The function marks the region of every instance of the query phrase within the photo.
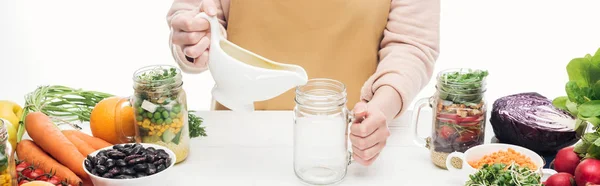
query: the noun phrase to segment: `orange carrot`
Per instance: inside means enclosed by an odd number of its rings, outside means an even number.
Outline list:
[[[67,179],[70,184],[75,185],[81,185],[82,181],[79,177],[68,168],[59,163],[43,151],[40,147],[36,145],[33,141],[25,139],[18,143],[16,150],[17,155],[19,159],[29,163],[36,166],[41,169],[45,172],[53,172],[57,176],[63,179]]]
[[[84,156],[86,156],[91,153],[95,151],[97,149],[95,149],[90,145],[71,133],[64,131],[61,132],[77,147],[77,148],[80,153]]]
[[[59,162],[67,167],[79,176],[80,178],[85,179],[90,178],[85,172],[82,165],[85,158],[78,150],[76,146],[67,138],[51,120],[48,116],[40,112],[32,112],[27,115],[25,119],[25,124],[26,130],[29,135],[36,143],[39,147],[49,154]]]
[[[113,145],[99,138],[94,137],[77,130],[65,130],[64,129],[63,134],[68,135],[66,134],[71,134],[76,136],[80,139],[84,141],[88,144],[92,146],[96,150],[107,147],[111,146]]]

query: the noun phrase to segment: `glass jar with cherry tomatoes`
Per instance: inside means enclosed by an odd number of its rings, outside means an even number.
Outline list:
[[[486,87],[486,79],[488,72],[484,70],[462,69],[449,69],[439,73],[437,77],[436,92],[432,97],[419,100],[416,104],[415,114],[413,114],[413,125],[415,133],[415,140],[418,145],[425,146],[430,149],[432,162],[437,166],[442,168],[446,168],[446,159],[449,154],[453,152],[464,152],[470,148],[484,143],[485,131],[485,122],[487,117],[485,97]],[[423,139],[418,137],[416,129],[421,109],[428,105],[432,108],[432,132],[429,138]],[[461,161],[451,161],[455,167],[462,167]]]

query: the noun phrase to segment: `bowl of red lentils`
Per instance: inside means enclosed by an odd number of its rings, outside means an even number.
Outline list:
[[[482,167],[487,164],[491,165],[500,163],[506,165],[515,164],[521,167],[526,167],[537,172],[546,177],[556,173],[556,171],[549,169],[543,169],[545,162],[543,158],[536,153],[526,148],[519,146],[507,144],[502,144],[497,143],[493,144],[485,144],[476,146],[469,149],[463,153],[459,152],[452,153],[447,157],[446,165],[449,171],[472,174]],[[450,159],[457,158],[461,160],[463,166],[460,168],[454,167]]]

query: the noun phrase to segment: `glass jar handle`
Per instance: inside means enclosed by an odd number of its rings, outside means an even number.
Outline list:
[[[413,140],[416,145],[426,147],[427,145],[425,138],[420,138],[418,134],[418,129],[419,119],[421,111],[421,109],[429,105],[430,105],[430,98],[422,98],[416,102],[412,110],[413,110],[412,117],[410,125],[412,129],[413,133]]]
[[[347,117],[347,123],[349,124],[347,130],[346,130],[348,134],[347,137],[347,141],[351,141],[349,140],[349,136],[352,135],[350,129],[356,120],[356,119],[353,112],[347,109],[345,109],[345,110]],[[351,142],[350,142],[350,146],[348,149],[348,165],[352,164],[355,161],[353,157],[353,154]]]
[[[133,125],[134,129],[136,128],[135,124],[134,113],[135,112],[132,106],[130,97],[126,97],[119,99],[115,107],[114,114],[115,126],[117,135],[119,140],[124,143],[131,143],[136,142],[137,129],[136,132],[133,136],[129,136],[124,132],[123,127],[126,125],[123,123],[127,123],[131,122],[130,126],[131,125]],[[133,115],[129,117],[127,117],[123,115],[127,113],[131,113]],[[129,118],[130,118],[134,121],[125,121]],[[131,109],[131,112],[127,112],[129,111],[126,109]]]

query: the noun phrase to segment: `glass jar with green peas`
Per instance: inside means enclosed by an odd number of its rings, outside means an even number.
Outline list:
[[[129,142],[140,141],[144,143],[151,143],[161,145],[166,147],[173,151],[176,155],[176,164],[187,158],[189,151],[189,141],[190,141],[186,98],[186,94],[182,87],[181,71],[173,66],[165,65],[156,65],[142,68],[134,73],[134,96],[131,97],[129,103],[134,109],[135,114],[136,132],[137,136],[129,137]]]

